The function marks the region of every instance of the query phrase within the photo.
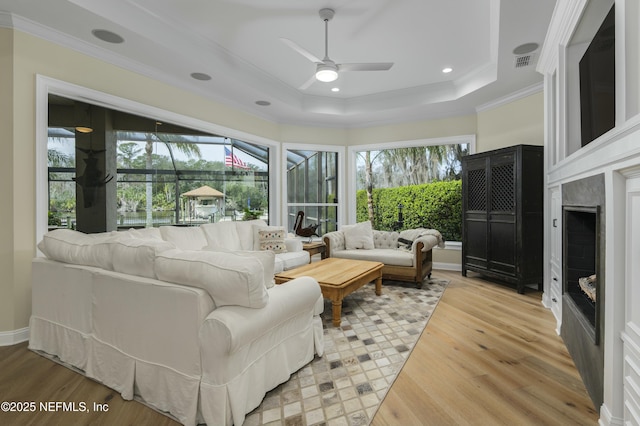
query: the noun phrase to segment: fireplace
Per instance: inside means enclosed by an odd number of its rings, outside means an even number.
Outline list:
[[[578,315],[578,319],[595,344],[599,343],[599,336],[597,324],[599,319],[598,288],[598,281],[597,266],[599,262],[598,250],[599,242],[599,206],[563,206],[564,240],[564,285],[563,292],[567,297],[567,303],[573,304],[572,308]]]
[[[604,336],[603,312],[606,289],[604,270],[605,243],[606,233],[604,216],[605,212],[605,189],[604,174],[594,176],[567,183],[562,185],[563,223],[563,249],[562,314],[561,335],[595,406],[600,407],[603,400],[604,370],[604,347],[601,343]]]

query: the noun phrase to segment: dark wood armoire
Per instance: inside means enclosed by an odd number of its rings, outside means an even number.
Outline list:
[[[518,145],[463,157],[462,166],[463,177],[462,204],[463,210],[462,273],[465,277],[468,271],[473,271],[489,278],[516,285],[518,293],[524,293],[525,285],[536,284],[542,290],[543,274],[543,146]]]

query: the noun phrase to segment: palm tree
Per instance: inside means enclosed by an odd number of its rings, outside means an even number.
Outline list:
[[[163,133],[157,133],[157,125],[162,123],[156,123],[156,133],[146,133],[146,143],[145,147],[146,165],[147,170],[153,169],[153,153],[154,139],[166,145],[170,153],[172,161],[175,165],[172,147],[173,147],[190,158],[194,156],[200,159],[202,155],[198,145],[188,141],[183,137],[175,134],[171,135]],[[152,174],[146,174],[146,227],[153,227],[152,209],[153,199]]]
[[[367,209],[369,221],[374,225],[374,206],[372,193],[373,189],[373,173],[372,164],[377,158],[381,151],[378,151],[375,155],[373,159],[371,159],[371,151],[364,151],[364,157],[362,151],[357,154],[364,158],[365,164],[365,186],[367,194]]]
[[[159,142],[165,144],[168,149],[175,169],[175,162],[173,156],[174,149],[184,154],[190,158],[196,157],[199,159],[203,156],[198,145],[177,134],[157,133],[157,126],[162,123],[156,123],[156,131],[144,133],[145,149],[144,147],[145,157],[145,168],[147,172],[153,170],[153,159],[154,143]],[[146,227],[153,227],[153,219],[152,215],[153,207],[153,176],[150,172],[145,174],[146,188],[145,195],[146,203]],[[138,134],[122,131],[118,131],[118,140],[134,140],[138,139]],[[129,149],[133,151],[133,148],[125,148],[125,150]],[[129,144],[120,144],[124,146]]]
[[[118,151],[119,151],[117,155],[121,165],[125,168],[133,168],[133,162],[135,158],[139,155],[142,150],[136,143],[123,143],[118,145]]]

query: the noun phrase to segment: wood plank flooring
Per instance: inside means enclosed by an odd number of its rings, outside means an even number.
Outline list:
[[[517,294],[514,289],[477,278],[463,278],[460,273],[435,270],[433,276],[449,279],[450,283],[412,354],[387,395],[371,424],[375,426],[398,425],[596,425],[598,416],[561,339],[555,332],[555,320],[551,312],[541,306],[541,293],[532,290],[523,295]],[[71,402],[86,402],[90,413],[38,410],[34,413],[0,412],[0,424],[21,425],[179,425],[174,421],[135,401],[124,401],[118,393],[32,352],[23,344],[0,348],[0,401]],[[106,404],[108,412],[94,412],[93,403]]]
[[[515,289],[478,278],[464,278],[458,272],[434,271],[434,276],[451,280],[418,343],[373,420],[372,426],[405,425],[596,425],[599,417],[561,338],[555,332],[556,322],[551,312],[541,305],[541,292],[529,290],[523,295],[516,294]]]

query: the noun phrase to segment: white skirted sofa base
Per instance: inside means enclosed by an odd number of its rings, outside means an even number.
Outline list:
[[[413,282],[420,286],[425,278],[431,275],[432,269],[432,248],[437,246],[444,247],[444,240],[438,230],[426,229],[413,229],[400,232],[372,230],[369,222],[362,222],[354,226],[361,228],[355,238],[349,226],[345,226],[340,230],[327,233],[323,235],[323,240],[326,246],[326,257],[333,257],[382,262],[384,265],[382,271],[383,279]],[[370,235],[370,240],[368,237],[362,238],[362,233]],[[350,237],[356,240],[350,244]],[[400,243],[398,239],[404,240],[406,243]]]
[[[260,404],[266,392],[287,381],[290,375],[324,352],[322,324],[319,316],[323,309],[323,301],[317,281],[306,276],[275,287],[272,282],[275,259],[274,253],[223,252],[179,249],[173,244],[136,231],[87,235],[68,230],[50,231],[38,247],[50,258],[36,257],[32,263],[32,309],[29,349],[56,358],[120,393],[124,399],[137,398],[187,425],[241,425],[246,415]],[[175,232],[194,233],[193,228],[174,228]]]

